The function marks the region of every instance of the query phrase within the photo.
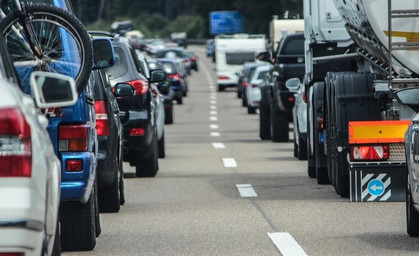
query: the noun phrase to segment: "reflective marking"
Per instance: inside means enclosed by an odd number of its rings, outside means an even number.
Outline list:
[[[211,114],[209,115],[217,115],[217,111],[213,110],[208,112]]]
[[[222,159],[224,166],[224,167],[231,168],[237,167],[237,164],[234,158],[224,158]]]
[[[216,124],[210,124],[210,129],[217,129],[220,127]]]
[[[210,99],[215,100],[216,100],[216,94],[211,94],[209,97]]]
[[[217,103],[217,101],[215,100],[210,100],[210,104],[216,105]]]
[[[294,238],[288,233],[284,232],[280,232],[276,233],[268,233],[268,235],[271,239],[280,252],[281,252],[282,256],[307,256],[307,254]]]
[[[218,107],[214,105],[210,105],[210,109],[216,110],[217,108]]]
[[[213,137],[218,137],[222,135],[218,132],[212,132],[209,134]]]
[[[214,116],[210,116],[209,119],[212,121],[217,121],[218,119],[218,118]]]
[[[222,143],[212,143],[213,147],[216,149],[224,149],[225,147],[226,146]]]
[[[258,197],[258,196],[254,189],[253,189],[251,184],[236,184],[236,186],[242,198],[243,197]]]

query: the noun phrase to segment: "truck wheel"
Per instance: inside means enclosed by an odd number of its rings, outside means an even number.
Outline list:
[[[155,177],[157,173],[158,169],[158,144],[156,136],[157,138],[156,134],[155,136],[152,143],[153,143],[152,153],[151,153],[150,157],[144,160],[140,164],[136,166],[136,176],[139,177]]]
[[[158,158],[165,158],[165,142],[164,129],[163,132],[161,139],[158,142]]]
[[[120,208],[120,197],[119,178],[120,174],[119,167],[115,166],[115,170],[116,172],[114,176],[114,180],[109,188],[100,189],[99,192],[98,197],[99,205],[99,209],[101,213],[114,213],[119,212]],[[117,163],[120,161],[116,159]]]
[[[419,214],[413,206],[412,198],[411,194],[410,185],[407,186],[406,197],[406,214],[407,228],[407,232],[410,236],[415,237],[419,237]]]
[[[281,111],[275,106],[271,106],[271,138],[273,142],[288,142],[289,140],[289,133],[288,120],[287,113]]]
[[[269,110],[265,105],[261,105],[259,109],[259,123],[260,137],[262,140],[266,140],[270,139],[270,114]]]
[[[85,204],[70,201],[61,203],[61,209],[60,213],[61,219],[61,246],[63,251],[88,251],[93,249],[96,244],[96,232],[95,209],[95,193],[93,188],[88,200]]]

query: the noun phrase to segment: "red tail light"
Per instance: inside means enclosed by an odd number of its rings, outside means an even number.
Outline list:
[[[142,95],[146,93],[149,89],[149,86],[148,81],[143,80],[139,79],[140,80],[135,80],[127,82],[125,83],[129,84],[135,88],[136,94],[134,95]]]
[[[258,84],[252,84],[252,88],[258,88],[259,87]]]
[[[89,136],[88,126],[84,125],[65,125],[59,127],[59,151],[88,151],[88,134]]]
[[[109,136],[110,132],[110,128],[106,106],[104,100],[98,100],[96,101],[95,102],[96,122],[97,137],[98,136]]]
[[[387,145],[361,145],[357,146],[351,146],[351,159],[355,161],[362,161],[381,160],[385,160],[389,158],[389,146]]]
[[[5,108],[0,111],[0,177],[30,177],[31,175],[32,162],[31,139],[31,134],[30,127],[22,113],[17,108]]]
[[[4,252],[0,252],[0,256],[23,256],[26,254],[22,253],[18,253]]]
[[[69,172],[79,172],[83,170],[83,163],[82,159],[70,159],[66,160],[66,171]]]
[[[226,76],[218,76],[218,80],[229,80],[230,78]]]
[[[133,136],[142,136],[146,134],[144,133],[146,133],[144,128],[132,128],[130,131],[130,135]]]
[[[306,104],[307,102],[307,97],[305,93],[303,95],[303,100]]]
[[[191,57],[192,62],[193,61],[196,61],[198,59],[195,57]]]
[[[318,117],[318,128],[319,130],[323,130],[324,128],[324,120],[321,116],[319,119]]]
[[[182,77],[178,74],[171,74],[166,77],[179,81],[180,81]]]
[[[247,82],[243,82],[242,86],[244,87],[248,87],[248,83]]]
[[[288,97],[288,101],[290,102],[294,102],[295,98],[294,100],[294,97]]]

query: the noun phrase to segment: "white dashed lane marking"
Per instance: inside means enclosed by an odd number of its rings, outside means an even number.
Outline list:
[[[222,159],[224,166],[224,167],[229,168],[233,168],[237,167],[237,164],[234,158],[222,158]]]
[[[210,116],[209,119],[212,121],[217,121],[218,119],[218,118],[214,116]]]
[[[242,198],[243,197],[258,197],[257,193],[256,193],[251,184],[236,184],[236,186]]]
[[[209,134],[213,137],[218,137],[222,135],[218,132],[212,132]]]
[[[217,111],[213,110],[209,111],[210,115],[217,115]]]
[[[284,256],[307,256],[307,254],[294,238],[289,233],[283,232],[279,232],[277,233],[268,233],[268,234],[272,241],[281,253]]]
[[[213,147],[216,149],[224,149],[225,147],[226,146],[222,143],[212,143]]]
[[[218,107],[214,105],[210,105],[210,109],[216,110],[217,108]]]
[[[210,124],[210,129],[219,129],[219,126],[216,124]]]

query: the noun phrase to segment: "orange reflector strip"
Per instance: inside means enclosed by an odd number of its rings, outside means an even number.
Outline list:
[[[401,121],[357,121],[349,122],[349,143],[352,144],[377,143],[404,143],[404,136],[407,129],[411,122],[410,120],[403,120]]]

